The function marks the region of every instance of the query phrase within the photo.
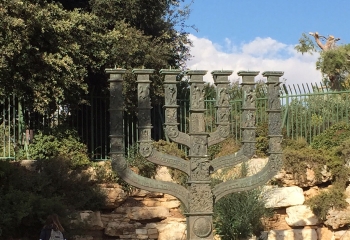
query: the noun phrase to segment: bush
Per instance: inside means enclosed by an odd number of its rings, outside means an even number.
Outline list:
[[[271,216],[272,212],[270,209],[265,208],[265,202],[262,197],[262,190],[259,188],[248,191],[235,193],[233,193],[228,195],[219,200],[214,207],[214,222],[216,233],[221,236],[221,240],[235,240],[247,238],[253,234],[259,236],[264,229],[264,225],[262,221],[263,218]],[[242,164],[239,176],[238,177],[246,176],[248,170],[245,164]],[[218,184],[219,179],[212,179]]]
[[[66,158],[70,158],[71,168],[75,169],[81,166],[85,166],[89,164],[90,160],[87,153],[87,149],[86,145],[80,142],[76,132],[72,130],[57,128],[59,129],[53,129],[51,133],[41,132],[35,135],[33,142],[29,145],[28,149],[28,153],[31,159],[40,160],[47,160],[53,158],[59,157]],[[17,159],[24,159],[27,157],[23,150],[19,155]]]
[[[261,190],[257,189],[244,192],[230,194],[219,200],[214,207],[214,217],[216,233],[221,236],[221,240],[232,240],[248,238],[253,234],[259,236],[264,229],[262,218],[270,216],[272,212],[268,209],[265,208],[264,201],[260,198]]]
[[[341,189],[336,187],[332,187],[328,190],[325,190],[321,192],[321,193],[310,199],[306,201],[306,204],[310,206],[311,209],[314,213],[320,220],[325,221],[326,219],[327,214],[330,209],[338,209],[338,210],[346,208],[348,205],[344,191],[344,189]]]
[[[350,136],[350,124],[344,123],[337,123],[332,126],[319,135],[315,136],[311,144],[312,147],[316,149],[321,149],[328,150],[339,145]]]
[[[29,171],[16,162],[0,161],[0,224],[2,233],[1,238],[17,238],[25,236],[31,239],[37,238],[41,228],[48,214],[57,213],[62,219],[62,223],[69,232],[69,221],[68,216],[76,210],[84,210],[88,209],[95,210],[99,209],[104,206],[106,197],[102,191],[90,181],[90,176],[82,171],[71,171],[70,166],[69,159],[58,158],[54,158],[49,160],[42,160],[37,162],[37,171]]]

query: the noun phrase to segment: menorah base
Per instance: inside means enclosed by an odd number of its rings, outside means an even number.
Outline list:
[[[190,240],[200,240],[198,239],[205,240],[213,240],[213,228],[212,213],[204,214],[199,214],[193,213],[191,214],[186,214],[187,216],[187,239]]]

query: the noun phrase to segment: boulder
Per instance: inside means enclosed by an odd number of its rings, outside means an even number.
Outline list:
[[[169,209],[168,209],[164,207],[161,206],[157,207],[129,207],[126,212],[129,219],[134,220],[149,220],[166,219],[169,215],[170,217]]]
[[[186,239],[186,223],[182,222],[171,221],[169,222],[157,224],[158,236],[158,240],[181,240]]]
[[[101,189],[106,195],[106,203],[105,208],[108,209],[112,209],[116,208],[122,204],[127,198],[128,197],[126,192],[124,191],[120,185],[116,184],[101,184],[99,185]]]
[[[338,229],[347,225],[350,224],[350,208],[343,210],[330,210],[327,215],[326,220],[324,223],[325,225],[330,227],[333,229]]]
[[[282,188],[274,187],[267,189],[264,193],[264,197],[266,201],[265,206],[268,208],[276,208],[293,206],[297,205],[301,205],[304,203],[305,199],[302,188],[295,186],[291,186],[293,187],[280,187]]]
[[[80,223],[85,224],[88,229],[95,230],[102,230],[104,227],[103,223],[102,223],[100,211],[96,211],[96,212],[88,210],[86,211],[82,211],[78,213],[78,219],[75,220],[75,222],[79,224]]]
[[[338,231],[334,232],[334,238],[331,240],[335,239],[333,240],[346,240],[350,239],[350,231],[346,230],[341,230],[343,231]]]
[[[331,172],[328,169],[326,165],[325,165],[321,171],[320,173],[320,177],[317,178],[314,170],[310,167],[305,168],[305,175],[295,175],[294,173],[286,171],[285,169],[281,169],[278,174],[275,175],[274,179],[280,182],[285,186],[292,186],[311,187],[321,183],[329,182],[332,178]]]
[[[135,227],[135,225],[128,222],[126,222],[112,221],[108,223],[104,231],[104,233],[108,236],[113,236],[128,235],[135,234],[136,225]]]
[[[318,239],[322,240],[323,239],[328,240],[332,240],[334,236],[334,233],[329,229],[325,227],[322,227],[317,229],[317,233]]]
[[[309,207],[305,205],[300,205],[296,206],[287,207],[286,212],[288,216],[285,219],[285,220],[289,226],[293,227],[297,227],[311,225],[317,225],[319,222],[318,218],[317,218]]]
[[[268,236],[267,240],[314,240],[318,239],[317,236],[316,230],[314,229],[293,229],[289,230],[272,230],[268,232]]]

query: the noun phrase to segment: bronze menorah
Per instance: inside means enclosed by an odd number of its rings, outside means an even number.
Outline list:
[[[189,161],[168,154],[162,153],[153,148],[151,134],[152,125],[151,120],[150,82],[149,77],[154,71],[153,69],[136,69],[132,71],[137,77],[138,90],[139,152],[149,161],[159,165],[177,169],[188,175],[187,188],[175,183],[155,180],[140,176],[129,169],[125,160],[123,121],[123,106],[122,85],[125,69],[105,69],[109,75],[110,93],[110,122],[111,156],[113,169],[128,183],[138,188],[150,191],[166,193],[175,196],[182,202],[186,209],[187,225],[187,239],[191,240],[200,239],[213,239],[213,207],[216,201],[228,194],[238,192],[250,190],[264,184],[274,176],[280,168],[282,151],[281,146],[282,137],[281,132],[281,105],[279,97],[279,79],[284,72],[264,72],[262,76],[267,77],[268,114],[269,156],[267,164],[258,172],[251,176],[219,183],[211,189],[210,182],[210,175],[220,169],[233,166],[248,161],[255,154],[255,122],[256,108],[255,83],[254,78],[260,72],[246,71],[241,71],[237,74],[242,77],[241,87],[244,94],[241,121],[242,139],[242,148],[234,154],[209,160],[207,155],[208,147],[221,142],[227,138],[230,132],[230,106],[228,90],[229,78],[233,71],[213,71],[212,73],[216,87],[216,131],[208,134],[205,130],[204,114],[206,110],[204,103],[204,86],[203,77],[208,71],[192,70],[185,72],[190,78],[190,97],[189,134],[179,131],[177,119],[177,76],[182,72],[178,70],[164,69],[159,72],[164,75],[165,103],[165,133],[174,142],[187,146],[189,150]]]

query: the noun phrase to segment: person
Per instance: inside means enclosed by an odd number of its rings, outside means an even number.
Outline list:
[[[58,239],[62,238],[65,240],[67,239],[64,236],[64,229],[61,224],[59,220],[59,218],[57,214],[52,214],[47,217],[45,224],[42,229],[40,235],[40,240],[49,240],[52,232],[57,233],[57,236],[62,236],[57,238]]]

